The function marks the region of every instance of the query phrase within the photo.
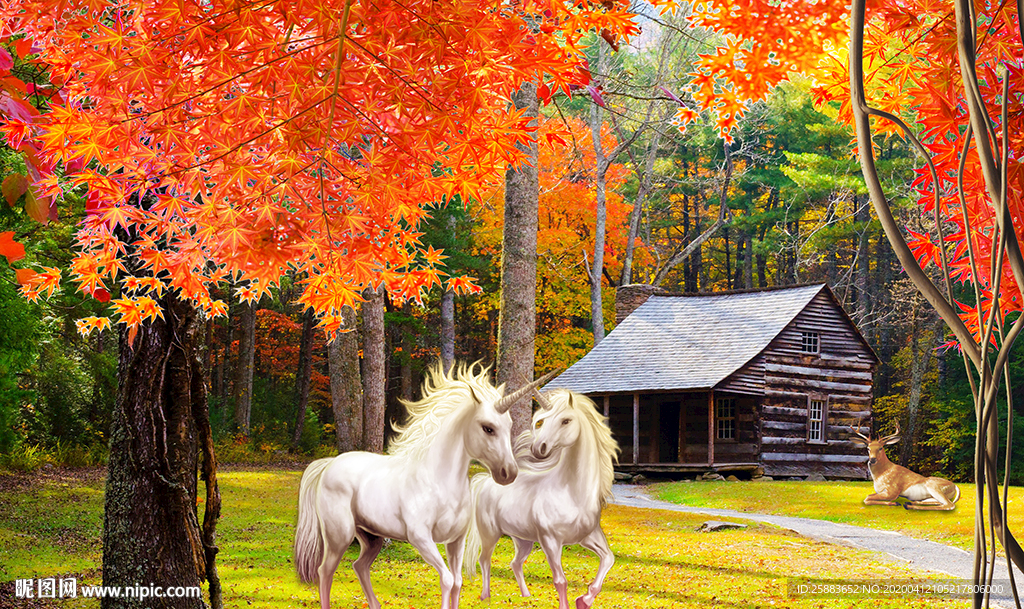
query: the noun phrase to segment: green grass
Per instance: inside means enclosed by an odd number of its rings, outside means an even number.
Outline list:
[[[676,513],[644,510],[611,505],[604,511],[603,524],[617,559],[596,606],[601,607],[693,607],[722,606],[742,609],[758,607],[843,608],[863,603],[863,599],[794,599],[786,596],[786,578],[805,578],[817,581],[852,578],[888,580],[916,575],[901,564],[882,560],[866,552],[805,539],[768,525],[708,534],[693,531],[706,517]],[[217,534],[221,550],[218,559],[226,607],[319,607],[316,589],[298,582],[290,559],[300,471],[222,471],[223,515]],[[0,593],[8,591],[11,579],[77,574],[88,584],[99,582],[99,544],[102,515],[102,479],[40,479],[28,485],[3,485],[0,489],[0,582]],[[437,576],[407,544],[394,542],[384,550],[372,570],[377,594],[386,607],[436,607],[440,603]],[[494,607],[549,608],[557,605],[550,574],[541,552],[537,549],[526,565],[526,578],[534,597],[520,598],[508,566],[512,552],[511,543],[503,539],[495,555],[491,601],[479,601],[480,578],[465,581],[462,607]],[[566,548],[563,560],[572,596],[582,593],[597,567],[596,557],[578,548]],[[363,597],[349,563],[356,555],[353,548],[334,579],[333,608],[364,607]],[[896,597],[870,602],[881,607],[968,607],[965,601]]]
[[[747,482],[690,482],[658,483],[647,488],[652,497],[686,506],[732,509],[740,511],[812,518],[899,532],[912,537],[939,542],[973,552],[974,542],[976,486],[960,483],[961,497],[954,511],[914,511],[892,506],[868,506],[863,504],[863,498],[873,492],[872,482],[815,482],[793,481]],[[1011,531],[1017,533],[1024,527],[1024,487],[1010,487],[1008,518]]]

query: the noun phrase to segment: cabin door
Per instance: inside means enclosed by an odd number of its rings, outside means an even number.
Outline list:
[[[659,404],[659,428],[658,461],[662,463],[680,463],[679,436],[681,407],[680,402],[667,402]]]

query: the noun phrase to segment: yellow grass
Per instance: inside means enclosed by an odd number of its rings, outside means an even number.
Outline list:
[[[733,509],[741,511],[812,518],[899,532],[912,537],[939,542],[973,552],[974,544],[976,486],[960,483],[961,497],[954,511],[916,511],[890,506],[866,506],[861,501],[873,491],[872,482],[819,482],[785,481],[761,482],[742,481],[738,482],[681,482],[654,484],[648,489],[652,497],[689,506]],[[1024,529],[1024,487],[1011,487],[1009,493],[1008,520],[1011,532],[1017,534]]]
[[[786,583],[793,577],[824,583],[848,579],[866,579],[884,582],[916,575],[902,564],[887,561],[867,552],[811,541],[768,525],[715,533],[698,533],[693,530],[707,517],[614,506],[607,507],[602,521],[617,559],[596,606],[638,608],[735,607],[842,608],[865,605],[885,607],[968,607],[964,600],[928,599],[896,595],[879,599],[849,598],[795,598],[787,595]],[[255,607],[319,607],[316,588],[298,583],[291,560],[299,471],[222,471],[223,515],[218,531],[219,565],[226,607],[240,609]],[[87,584],[99,583],[102,481],[68,483],[37,481],[30,487],[4,491],[0,499],[0,538],[18,542],[0,547],[0,605],[12,595],[14,578],[77,574]],[[438,577],[407,544],[395,542],[385,549],[372,570],[378,596],[386,608],[439,607]],[[491,601],[479,601],[480,578],[465,581],[462,608],[508,607],[549,608],[557,605],[550,572],[539,549],[527,561],[526,575],[533,597],[520,598],[509,568],[512,543],[502,540],[495,555]],[[582,593],[598,566],[595,556],[575,546],[566,550],[563,557],[571,598]],[[356,555],[352,548],[335,577],[332,608],[362,608],[366,605],[349,563]],[[65,539],[70,528],[83,543],[68,544]],[[70,606],[94,606],[81,599]]]

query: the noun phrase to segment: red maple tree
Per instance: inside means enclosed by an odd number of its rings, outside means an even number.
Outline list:
[[[1006,526],[1007,497],[998,493],[1000,437],[997,396],[1005,388],[1007,413],[1004,490],[1009,481],[1013,408],[1008,362],[1014,341],[1024,329],[1021,288],[1024,284],[1024,257],[1019,244],[1024,235],[1024,42],[1024,2],[949,0],[854,0],[850,8],[806,0],[745,0],[739,3],[710,0],[698,13],[697,22],[723,35],[727,41],[714,56],[705,57],[694,74],[693,95],[703,108],[715,110],[722,133],[731,129],[735,105],[759,99],[768,88],[789,77],[785,70],[806,72],[818,78],[818,103],[839,102],[841,116],[855,125],[864,178],[878,217],[904,270],[945,321],[964,357],[978,421],[974,477],[978,487],[975,583],[982,583],[995,563],[986,546],[987,531],[1002,544],[1009,562],[1024,567],[1024,551]],[[913,185],[923,210],[931,213],[934,224],[929,234],[911,232],[896,223],[874,163],[877,133],[904,136],[923,158]],[[956,301],[952,282],[968,284],[973,303]],[[941,269],[945,286],[937,286],[923,269],[932,263]],[[679,115],[684,121],[696,115],[686,108]],[[987,600],[986,595],[975,594],[975,607]]]
[[[627,3],[611,0],[600,3],[533,0],[497,6],[485,1],[373,0],[231,2],[173,1],[109,3],[105,0],[3,0],[0,4],[0,33],[7,49],[0,53],[0,112],[6,144],[22,153],[29,173],[3,183],[8,201],[24,197],[26,210],[41,222],[56,217],[64,191],[80,190],[88,197],[71,274],[83,292],[111,302],[112,312],[134,332],[138,324],[161,314],[154,298],[169,289],[216,315],[226,306],[210,297],[210,287],[231,278],[241,282],[237,295],[246,300],[261,297],[285,272],[297,271],[305,282],[300,301],[316,310],[328,331],[339,327],[341,307],[353,304],[362,288],[383,283],[394,298],[419,300],[423,290],[444,283],[439,251],[421,247],[416,228],[427,203],[476,194],[522,157],[514,143],[533,137],[527,121],[508,105],[509,94],[528,79],[538,80],[547,96],[583,81],[581,37],[595,29],[614,40],[636,32]],[[59,271],[44,269],[18,275],[30,299],[56,288]],[[479,289],[464,278],[453,278],[446,285],[459,292]],[[35,65],[46,81],[25,83],[24,68]],[[105,317],[81,322],[83,331],[110,325]]]

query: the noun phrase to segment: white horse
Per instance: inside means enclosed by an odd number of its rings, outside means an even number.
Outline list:
[[[471,482],[475,517],[467,538],[467,573],[474,575],[473,561],[479,557],[483,580],[481,599],[490,597],[490,564],[493,550],[502,533],[513,537],[516,549],[512,567],[522,596],[530,596],[523,575],[523,565],[535,542],[539,542],[552,571],[560,609],[568,609],[567,582],[561,564],[562,546],[577,543],[597,554],[600,562],[597,574],[586,593],[576,598],[576,609],[586,609],[592,606],[615,559],[600,526],[601,511],[611,493],[614,477],[613,464],[619,450],[603,415],[599,414],[593,401],[584,396],[565,390],[555,390],[537,398],[542,407],[533,416],[533,433],[525,432],[517,438],[517,455],[521,472],[513,483],[501,486],[488,474],[478,474]]]
[[[509,484],[517,477],[518,467],[512,452],[510,406],[547,379],[543,378],[503,398],[503,385],[495,389],[487,379],[486,369],[476,374],[462,365],[457,372],[445,373],[440,364],[428,371],[421,401],[406,404],[411,419],[391,444],[389,456],[357,451],[310,463],[300,482],[298,521],[294,548],[295,566],[303,582],[318,580],[321,609],[329,609],[332,578],[345,551],[356,537],[360,544],[360,555],[352,564],[371,609],[381,608],[370,582],[370,567],[380,551],[385,538],[408,541],[439,574],[443,609],[457,609],[461,584],[461,567],[464,538],[472,520],[470,491],[467,473],[471,458],[484,463],[499,484]],[[438,543],[445,543],[449,569],[437,548]]]

